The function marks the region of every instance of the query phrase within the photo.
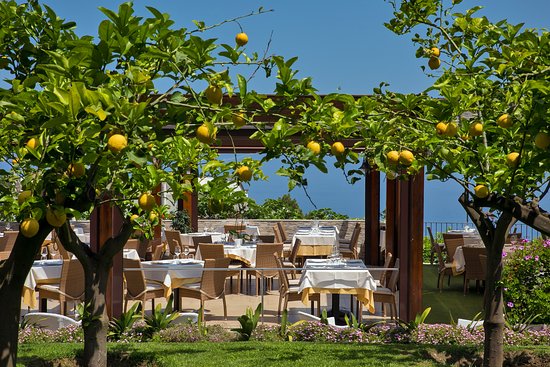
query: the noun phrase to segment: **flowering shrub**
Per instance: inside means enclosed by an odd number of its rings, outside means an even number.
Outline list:
[[[207,332],[201,332],[196,324],[179,324],[159,331],[154,339],[163,342],[196,342],[201,341],[220,342],[224,342],[237,340],[237,334],[226,329],[225,329],[220,325],[211,325],[205,326]]]
[[[505,261],[502,279],[504,293],[506,317],[509,323],[514,324],[522,323],[530,317],[539,314],[539,317],[533,322],[550,324],[550,240],[536,240],[530,243],[524,240],[521,244],[517,245],[515,251],[503,254]]]
[[[18,339],[20,344],[25,343],[34,343],[38,342],[49,343],[56,342],[69,343],[73,342],[78,343],[82,343],[84,339],[83,334],[83,329],[79,326],[70,326],[53,331],[44,329],[30,325],[20,329]]]

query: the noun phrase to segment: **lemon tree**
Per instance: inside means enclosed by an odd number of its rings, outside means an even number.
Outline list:
[[[530,29],[503,21],[493,22],[478,14],[480,7],[465,9],[459,0],[450,3],[436,0],[390,1],[395,15],[385,25],[398,35],[412,34],[412,40],[418,46],[416,56],[428,61],[430,67],[422,67],[427,77],[435,79],[433,85],[421,93],[410,95],[391,92],[385,84],[374,90],[375,113],[362,121],[366,155],[382,170],[392,176],[404,178],[425,167],[428,178],[457,183],[465,190],[458,200],[478,230],[488,252],[485,309],[485,341],[484,366],[502,366],[503,300],[500,282],[502,267],[502,251],[509,228],[517,219],[546,234],[550,234],[550,216],[537,204],[548,192],[548,173],[550,157],[545,138],[549,132],[550,110],[550,35],[547,30]],[[437,47],[437,62],[433,61],[433,47]],[[404,159],[398,152],[411,152]]]
[[[2,164],[0,190],[3,216],[19,221],[21,231],[9,259],[0,263],[0,297],[3,301],[0,323],[6,326],[0,334],[1,365],[15,366],[19,309],[22,284],[44,239],[54,227],[64,247],[75,255],[85,268],[85,300],[92,318],[85,325],[84,364],[96,366],[106,366],[106,340],[108,321],[105,304],[106,285],[113,256],[121,251],[128,238],[138,229],[151,237],[153,227],[159,225],[165,210],[156,205],[155,189],[163,182],[167,183],[175,200],[194,189],[207,186],[211,202],[234,200],[238,195],[226,187],[265,178],[261,170],[261,162],[250,158],[226,162],[219,159],[217,131],[237,129],[248,123],[262,131],[269,128],[255,119],[256,115],[280,111],[292,102],[288,96],[274,101],[253,91],[244,76],[232,70],[238,64],[240,70],[248,64],[252,74],[260,67],[268,76],[287,62],[281,57],[260,58],[256,53],[245,54],[245,37],[240,33],[235,44],[218,44],[210,32],[230,28],[231,21],[209,26],[197,21],[194,29],[178,28],[167,14],[149,6],[147,16],[136,16],[132,3],[124,3],[116,10],[100,8],[104,15],[94,36],[78,36],[74,31],[76,24],[59,18],[51,8],[42,6],[35,0],[20,5],[15,1],[0,2],[2,75],[5,81],[0,87],[0,157]],[[67,221],[72,218],[80,218],[102,205],[112,205],[125,218],[118,234],[102,243],[98,252],[80,242]],[[226,103],[223,96],[237,97],[238,103]],[[238,19],[264,12],[260,9]]]

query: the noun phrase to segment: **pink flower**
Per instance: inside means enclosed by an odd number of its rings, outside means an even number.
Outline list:
[[[507,302],[507,307],[511,308],[515,307],[514,306],[513,302]]]

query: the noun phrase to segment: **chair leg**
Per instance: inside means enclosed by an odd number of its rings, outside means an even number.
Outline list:
[[[442,276],[441,272],[440,274],[439,272],[437,282],[437,287],[441,293],[442,284],[441,280]]]
[[[463,292],[465,296],[469,291],[469,278],[468,280],[465,276],[464,279]]]
[[[227,307],[225,295],[222,298],[223,302],[224,314],[224,320],[227,320]]]

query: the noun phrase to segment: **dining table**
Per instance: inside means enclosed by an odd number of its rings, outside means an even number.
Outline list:
[[[224,256],[231,259],[240,261],[248,267],[255,267],[257,243],[252,242],[246,242],[240,245],[237,245],[233,242],[223,242],[224,250]],[[194,258],[198,259],[202,259],[200,252],[200,248],[198,248]]]
[[[309,256],[327,256],[331,254],[334,248],[339,246],[337,229],[333,227],[299,227],[292,238],[292,248],[298,239],[301,243],[297,255],[302,257]]]
[[[180,300],[178,289],[181,285],[191,284],[200,282],[204,265],[204,261],[197,259],[168,259],[164,260],[142,261],[141,264],[145,280],[161,284],[164,289],[164,295],[167,300],[174,292],[174,310],[180,310],[179,304]]]
[[[206,236],[210,235],[212,238],[212,242],[219,242],[223,240],[224,236],[224,234],[220,232],[212,231],[206,231],[202,232],[180,233],[180,237],[182,245],[183,246],[187,246],[191,248],[194,248],[193,237],[199,237]]]
[[[358,259],[318,259],[310,258],[305,261],[304,268],[299,283],[299,291],[302,295],[302,302],[307,305],[308,304],[310,295],[317,293],[332,294],[332,313],[337,319],[340,314],[340,301],[339,296],[342,294],[347,294],[355,296],[371,313],[375,313],[374,302],[374,292],[376,289],[376,283],[374,278],[365,265],[362,260]]]

